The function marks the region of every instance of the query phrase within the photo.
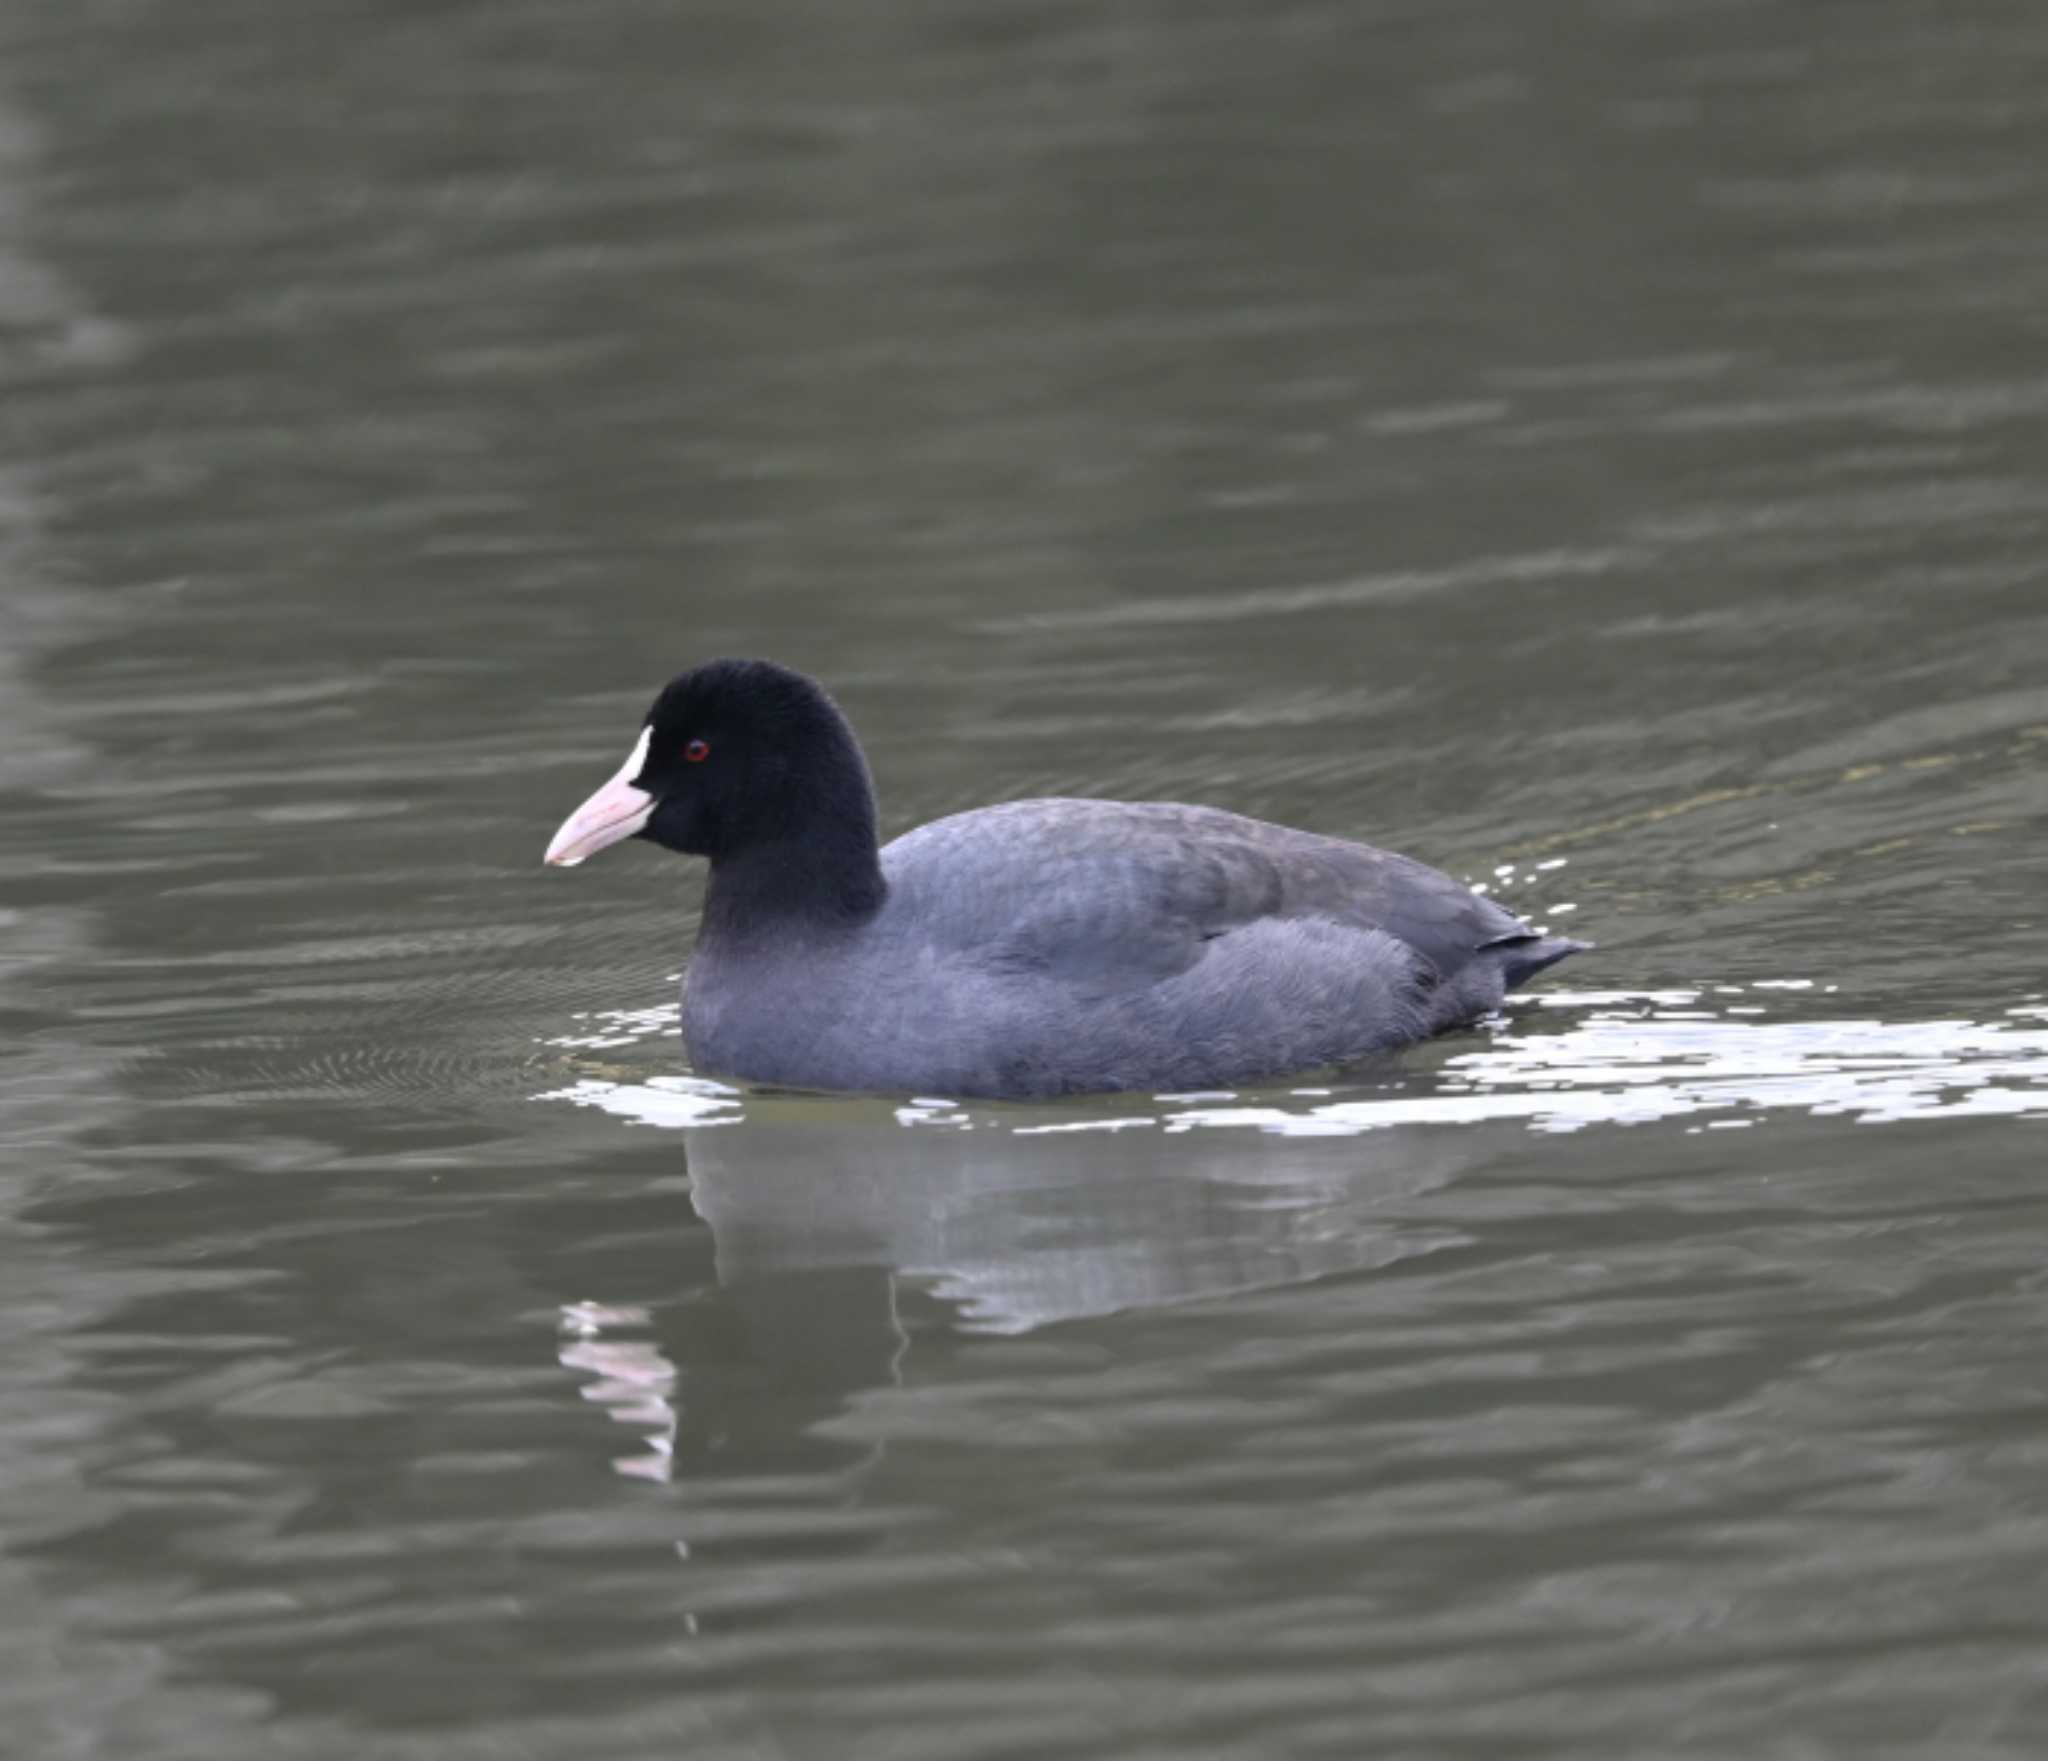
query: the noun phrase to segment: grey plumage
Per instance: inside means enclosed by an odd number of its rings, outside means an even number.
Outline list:
[[[1398,855],[1205,807],[1070,799],[1015,802],[953,816],[910,832],[880,852],[887,893],[877,913],[855,924],[716,926],[701,941],[686,982],[685,1039],[699,1068],[793,1086],[1021,1098],[1091,1091],[1203,1089],[1271,1079],[1400,1047],[1487,1013],[1513,984],[1583,945],[1537,937],[1508,912],[1442,873]]]

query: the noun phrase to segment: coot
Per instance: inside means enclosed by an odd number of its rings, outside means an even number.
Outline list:
[[[1530,977],[1589,944],[1545,935],[1443,873],[1394,853],[1201,806],[1080,799],[1022,800],[948,816],[880,847],[871,774],[847,719],[815,680],[767,661],[718,659],[679,675],[656,698],[624,767],[561,826],[544,860],[564,867],[636,835],[712,862],[701,932],[685,985],[682,1026],[692,1064],[705,1073],[808,1089],[1019,1099],[1112,1090],[1176,1091],[1241,1086],[1380,1053],[1475,1020]]]

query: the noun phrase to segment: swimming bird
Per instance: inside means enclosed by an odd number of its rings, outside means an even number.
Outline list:
[[[656,697],[626,762],[555,834],[544,861],[566,867],[633,836],[711,861],[700,933],[685,982],[681,1025],[692,1066],[707,1074],[801,1089],[1017,1099],[1117,1090],[1168,1092],[1235,1087],[1350,1062],[1472,1022],[1537,973],[1590,944],[1543,934],[1448,875],[1398,854],[1205,806],[1068,798],[1013,801],[940,818],[882,846],[870,769],[848,720],[816,680],[766,660],[715,659],[678,675]]]

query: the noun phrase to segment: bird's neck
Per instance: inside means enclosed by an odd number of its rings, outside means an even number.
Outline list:
[[[713,859],[703,922],[705,936],[734,938],[761,927],[784,935],[794,923],[827,930],[857,926],[878,912],[887,891],[880,860],[875,801],[864,764],[855,756],[845,774],[818,777],[801,813]]]

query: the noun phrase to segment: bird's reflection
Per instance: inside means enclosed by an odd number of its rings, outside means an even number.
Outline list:
[[[715,1285],[666,1302],[580,1300],[563,1308],[560,1361],[587,1379],[583,1393],[641,1439],[615,1466],[627,1476],[665,1481],[712,1457],[813,1468],[867,1454],[843,1421],[865,1391],[902,1386],[975,1335],[1016,1335],[1062,1323],[1358,1272],[1449,1243],[1454,1233],[1403,1213],[1401,1202],[1445,1182],[1485,1152],[1491,1134],[1394,1130],[1364,1137],[1125,1129],[1109,1114],[1047,1129],[1020,1111],[955,1113],[786,1097],[749,1097],[744,1118],[684,1130],[691,1204],[715,1241]]]
[[[696,1213],[711,1232],[713,1272],[687,1303],[657,1300],[630,1326],[570,1319],[563,1361],[596,1378],[588,1392],[649,1439],[645,1460],[725,1435],[819,1446],[823,1426],[856,1405],[860,1392],[902,1382],[973,1335],[1002,1335],[1369,1269],[1452,1239],[1413,1199],[1524,1137],[1677,1119],[1686,1133],[1744,1126],[1772,1113],[1798,1112],[1888,1122],[1959,1113],[2018,1117],[2048,1112],[2048,1009],[2036,997],[1987,1022],[1770,1017],[1770,1003],[1718,1001],[1815,988],[1799,978],[1696,991],[1550,993],[1531,1023],[1447,1049],[1440,1061],[1335,1087],[1241,1096],[1108,1097],[1055,1110],[838,1100],[746,1093],[694,1078],[662,1077],[636,1086],[586,1078],[555,1096],[683,1134]]]

